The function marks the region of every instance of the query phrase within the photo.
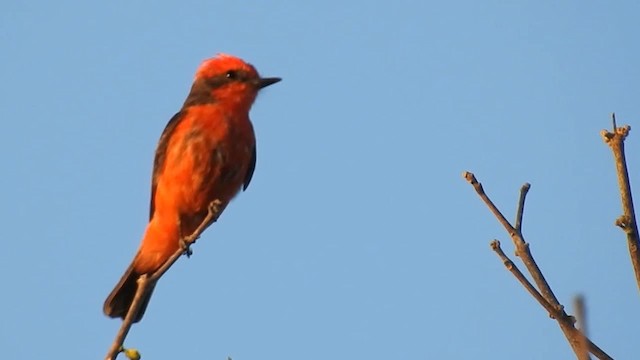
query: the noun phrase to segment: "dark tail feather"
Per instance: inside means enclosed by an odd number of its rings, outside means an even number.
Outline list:
[[[137,281],[140,275],[135,272],[132,263],[129,267],[118,283],[112,291],[104,303],[103,310],[106,315],[112,318],[125,318],[133,300],[138,287]],[[133,323],[139,322],[143,316],[152,294],[155,284],[151,284],[149,289],[142,299],[141,305],[137,313],[134,317]]]

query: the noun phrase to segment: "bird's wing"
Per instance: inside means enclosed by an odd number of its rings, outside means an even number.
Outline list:
[[[252,153],[252,157],[244,179],[243,191],[247,189],[250,183],[255,169],[257,156],[256,148],[255,144]]]
[[[167,124],[159,140],[155,154],[153,171],[152,176],[151,196],[150,203],[150,219],[153,217],[155,208],[154,202],[157,183],[157,179],[164,165],[167,148],[169,141],[180,120],[184,115],[185,111],[180,111],[171,118]]]

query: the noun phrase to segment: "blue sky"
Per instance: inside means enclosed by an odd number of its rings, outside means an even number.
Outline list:
[[[565,359],[573,356],[558,327],[516,282],[489,248],[489,241],[498,237],[512,255],[509,239],[460,174],[473,170],[504,213],[513,216],[520,184],[532,182],[524,223],[525,236],[558,298],[569,307],[575,293],[586,296],[591,339],[616,358],[632,358],[638,349],[629,337],[639,329],[638,295],[622,232],[612,225],[620,210],[612,157],[599,135],[615,110],[620,122],[637,126],[640,67],[638,2],[555,1],[353,2],[131,2],[7,1],[0,12],[0,115],[3,124],[0,158],[2,166],[0,281],[3,285],[0,345],[5,358],[102,358],[120,323],[102,316],[102,302],[131,260],[147,221],[151,165],[156,142],[167,121],[181,106],[200,61],[219,52],[234,54],[254,64],[264,76],[281,76],[284,81],[262,92],[251,113],[258,139],[258,165],[251,185],[194,247],[194,257],[181,259],[160,282],[144,320],[133,328],[125,344],[141,349],[144,359],[394,359]],[[633,185],[637,184],[639,138],[633,129],[627,145]]]

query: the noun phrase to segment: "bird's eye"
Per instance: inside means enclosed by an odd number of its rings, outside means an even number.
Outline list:
[[[232,79],[232,80],[237,78],[238,74],[237,72],[233,70],[228,70],[225,75],[227,79]]]

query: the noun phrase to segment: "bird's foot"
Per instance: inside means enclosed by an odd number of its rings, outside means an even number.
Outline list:
[[[189,258],[193,253],[193,251],[191,249],[191,244],[194,242],[189,240],[182,237],[180,239],[180,245],[183,251],[183,254],[187,256]]]
[[[187,237],[186,238],[182,232],[181,221],[180,217],[178,217],[177,221],[178,225],[179,239],[179,243],[184,255],[185,255],[189,258],[192,254],[193,253],[190,246],[195,241],[190,237],[192,236]]]
[[[202,232],[212,223],[217,219],[221,210],[220,206],[223,205],[221,201],[215,198],[208,206],[208,213],[194,233],[188,236],[184,237],[181,230],[179,239],[180,238],[179,242],[184,254],[189,258],[193,253],[190,247],[199,237]],[[178,218],[178,228],[181,229],[180,222],[180,218]]]

